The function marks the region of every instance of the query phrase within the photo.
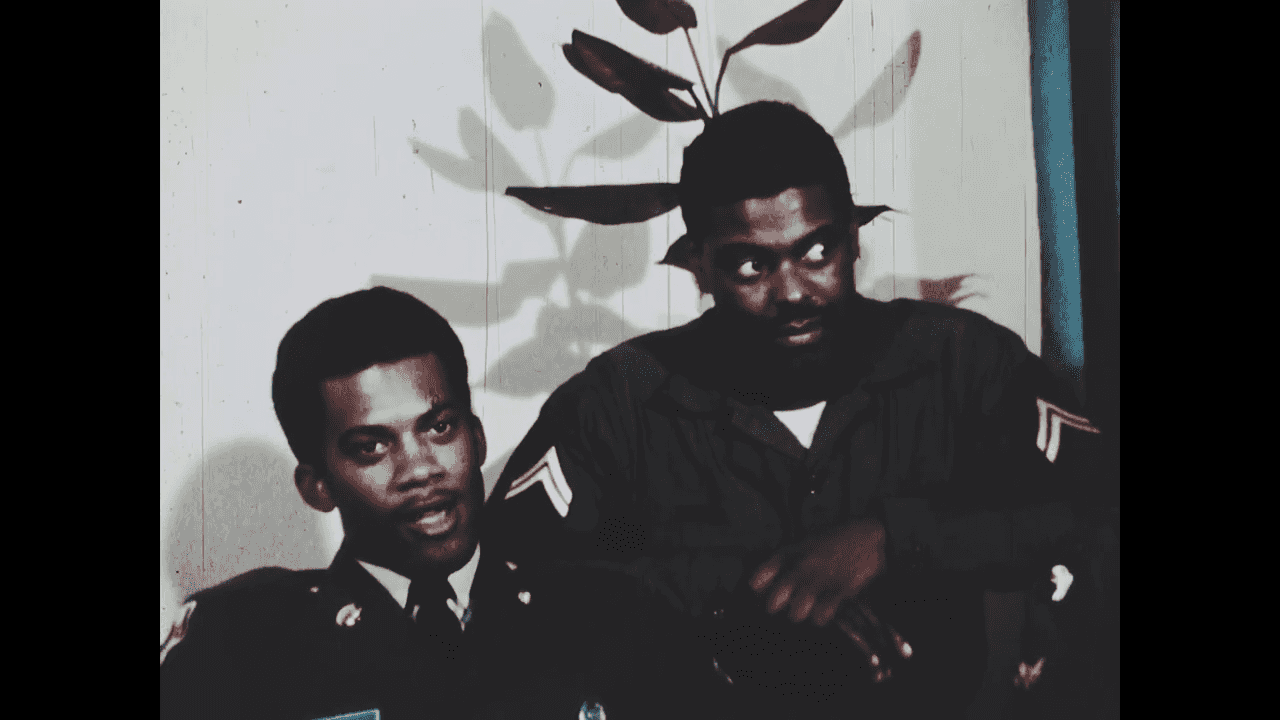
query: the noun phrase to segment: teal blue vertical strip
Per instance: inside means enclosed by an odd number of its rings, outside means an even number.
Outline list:
[[[1045,329],[1042,352],[1047,361],[1065,371],[1078,383],[1082,380],[1084,353],[1081,288],[1076,204],[1068,11],[1066,0],[1029,0],[1030,30],[1032,47],[1031,70],[1033,132],[1038,184],[1038,213],[1042,251],[1045,314],[1048,325]]]

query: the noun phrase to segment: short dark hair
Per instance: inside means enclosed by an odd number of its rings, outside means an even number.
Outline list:
[[[713,207],[729,205],[748,199],[772,197],[789,188],[819,185],[825,188],[838,220],[845,225],[852,219],[854,205],[846,166],[833,137],[809,115],[790,104],[772,101],[760,101],[736,108],[708,121],[703,132],[685,149],[678,193],[682,212],[691,241],[699,244],[711,231],[710,212]]]
[[[469,412],[471,405],[466,357],[459,339],[445,318],[413,296],[385,287],[375,287],[324,301],[292,326],[280,343],[272,383],[272,395],[275,411],[291,449],[301,464],[323,465],[322,435],[325,410],[320,385],[326,379],[351,375],[377,364],[393,363],[411,357],[436,353],[458,398]]]

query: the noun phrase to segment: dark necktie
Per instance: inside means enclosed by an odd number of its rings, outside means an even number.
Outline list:
[[[417,635],[422,642],[453,644],[461,638],[461,627],[457,617],[447,604],[446,600],[456,600],[456,596],[452,587],[444,576],[416,578],[411,584],[405,611],[414,617],[414,607],[418,607],[414,621]]]

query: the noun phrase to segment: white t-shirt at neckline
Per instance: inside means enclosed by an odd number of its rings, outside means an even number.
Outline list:
[[[826,405],[826,400],[809,407],[786,411],[774,411],[775,416],[791,431],[806,449],[810,447],[819,422]]]

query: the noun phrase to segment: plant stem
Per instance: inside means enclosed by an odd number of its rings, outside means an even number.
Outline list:
[[[689,46],[706,96],[711,107],[713,117],[718,114],[715,103],[705,80],[701,66],[689,33],[688,28],[683,28]]]
[[[704,117],[704,121],[711,119],[702,105],[697,96],[695,91],[691,88],[688,92],[693,100],[696,107]]]
[[[713,102],[718,105],[719,94],[722,81],[730,54],[726,53],[723,59],[720,72],[717,78],[715,94]]]

